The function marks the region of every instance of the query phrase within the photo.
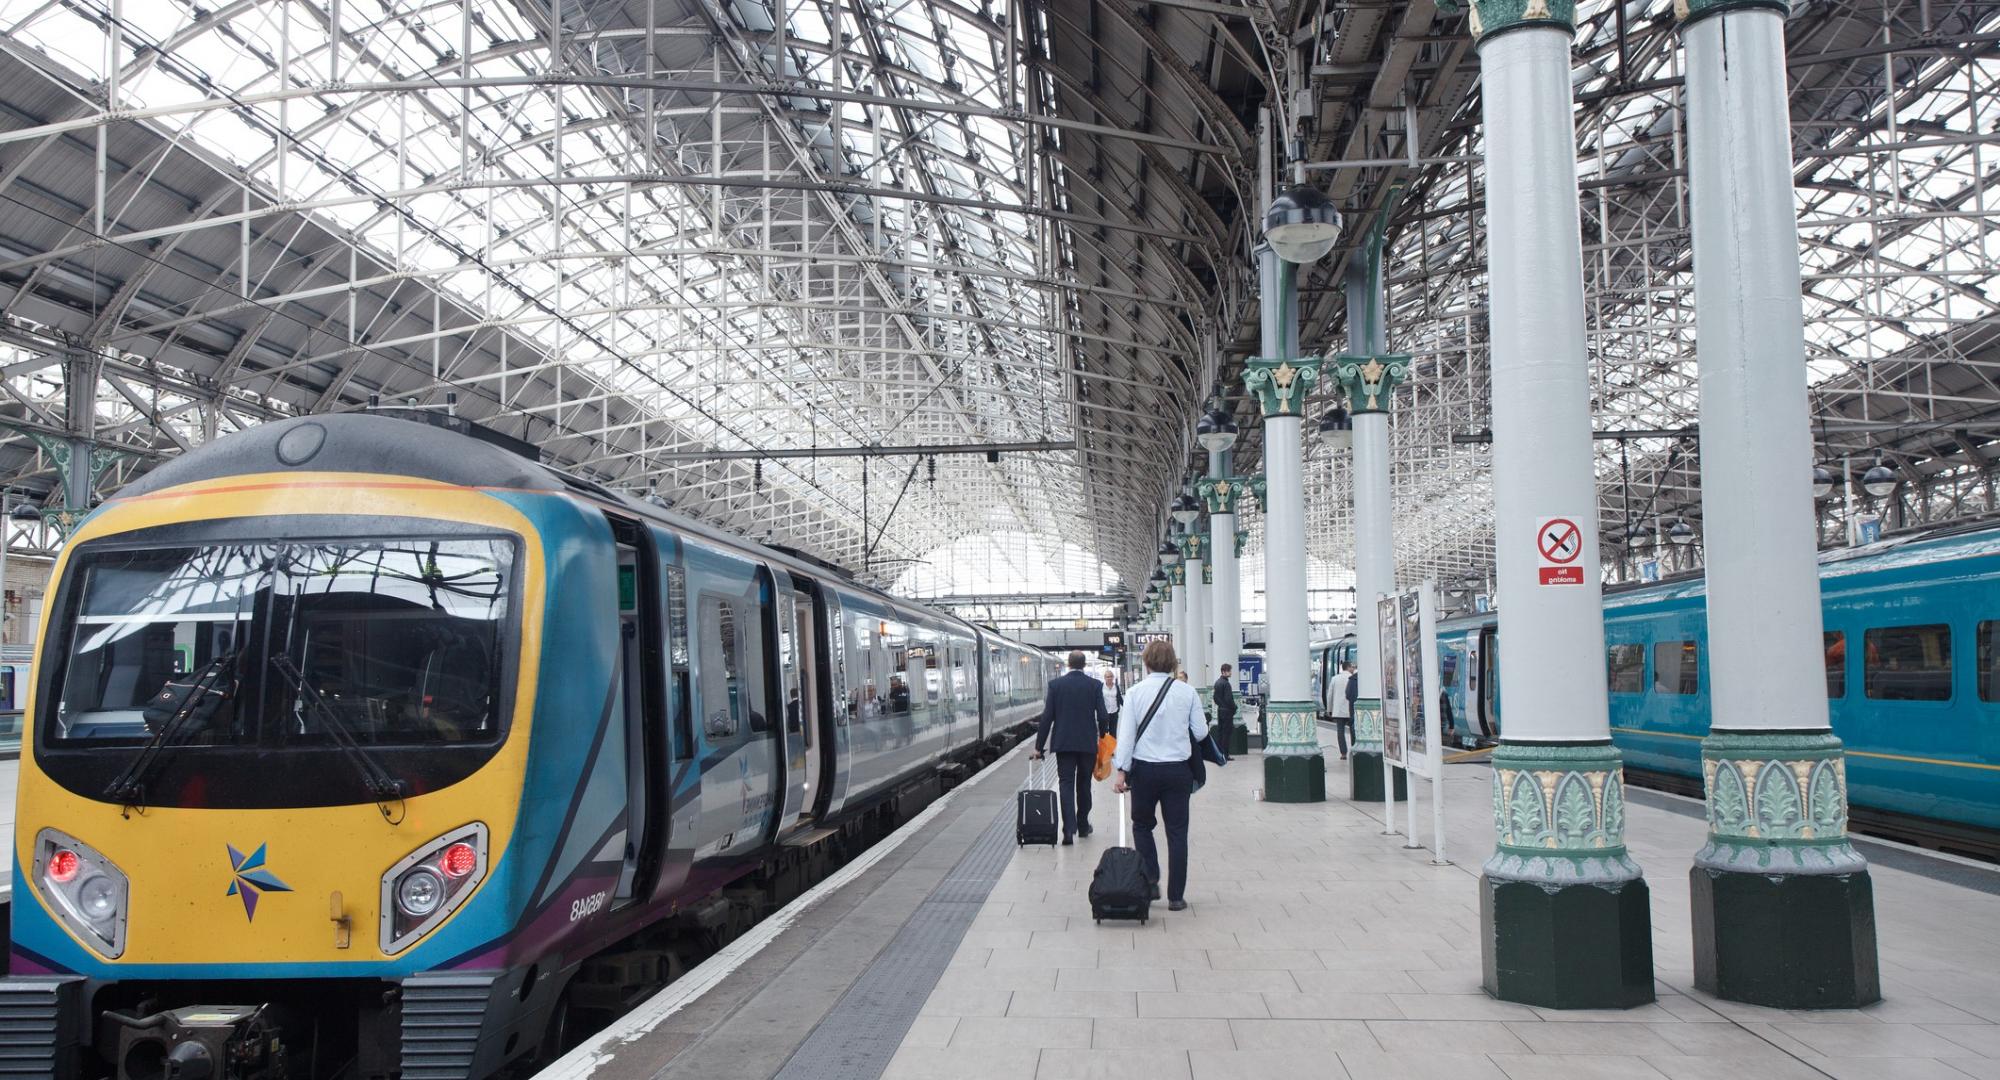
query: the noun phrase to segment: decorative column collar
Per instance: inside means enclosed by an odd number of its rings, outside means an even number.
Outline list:
[[[1333,360],[1330,373],[1347,397],[1353,414],[1388,413],[1397,386],[1407,377],[1412,359],[1409,354],[1385,354],[1381,355],[1340,355]]]
[[[1468,24],[1476,43],[1504,32],[1525,27],[1542,26],[1555,27],[1574,34],[1576,0],[1469,0]]]
[[[1255,357],[1247,361],[1244,379],[1245,388],[1258,399],[1264,418],[1280,416],[1299,417],[1303,415],[1303,401],[1318,381],[1323,359],[1316,357],[1278,358]]]
[[[1791,0],[1673,0],[1673,13],[1681,29],[1703,18],[1735,11],[1755,9],[1773,10],[1788,18],[1791,12]]]
[[[1853,873],[1866,863],[1848,842],[1847,790],[1842,742],[1829,731],[1739,733],[1724,730],[1711,733],[1701,745],[1710,834],[1708,843],[1696,857],[1697,866],[1762,874]]]
[[[1491,757],[1496,852],[1484,867],[1487,875],[1500,879],[1541,881],[1546,887],[1588,883],[1609,884],[1640,878],[1639,868],[1627,855],[1624,843],[1624,808],[1621,755],[1611,744],[1565,745],[1519,744],[1502,741]]]

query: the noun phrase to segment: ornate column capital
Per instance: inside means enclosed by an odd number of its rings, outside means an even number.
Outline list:
[[[1264,475],[1259,474],[1246,479],[1245,485],[1254,497],[1260,510],[1268,510],[1268,484]]]
[[[1323,360],[1317,357],[1277,358],[1254,357],[1247,361],[1244,379],[1246,390],[1257,399],[1266,419],[1283,416],[1302,417],[1304,400],[1318,381]]]
[[[1175,587],[1186,586],[1186,563],[1176,563],[1166,569],[1170,585]]]
[[[1791,12],[1791,0],[1673,0],[1673,12],[1679,29],[1684,29],[1689,25],[1705,17],[1741,10],[1760,9],[1776,11],[1787,18]]]
[[[1247,546],[1249,535],[1247,528],[1239,528],[1235,534],[1234,550],[1237,557],[1241,558]]]
[[[1481,42],[1497,34],[1522,27],[1543,26],[1557,27],[1573,35],[1575,28],[1576,0],[1469,0],[1468,26],[1476,42]]]
[[[1221,477],[1205,477],[1196,482],[1196,495],[1203,501],[1206,511],[1212,515],[1236,514],[1238,502],[1250,487],[1252,478],[1225,476]]]
[[[1203,585],[1214,585],[1214,565],[1212,561],[1210,562],[1205,562],[1203,566],[1202,581]]]
[[[1184,560],[1191,561],[1207,560],[1208,552],[1208,538],[1205,534],[1198,532],[1191,532],[1179,538],[1179,542]]]
[[[1408,376],[1412,358],[1407,354],[1386,354],[1382,355],[1340,355],[1332,361],[1330,374],[1347,396],[1352,414],[1385,413],[1390,410],[1395,388]]]

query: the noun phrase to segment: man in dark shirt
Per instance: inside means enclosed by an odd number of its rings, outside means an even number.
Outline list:
[[[1233,685],[1233,668],[1231,664],[1225,663],[1220,666],[1220,675],[1213,688],[1213,698],[1219,731],[1218,738],[1226,740],[1233,729],[1237,712],[1237,707]]]
[[[1086,656],[1080,651],[1068,654],[1068,671],[1048,684],[1044,710],[1036,734],[1034,758],[1042,759],[1045,749],[1056,752],[1064,845],[1071,845],[1076,835],[1088,837],[1092,832],[1088,819],[1092,804],[1091,789],[1099,735],[1109,732],[1111,720],[1104,706],[1102,686],[1083,671]]]

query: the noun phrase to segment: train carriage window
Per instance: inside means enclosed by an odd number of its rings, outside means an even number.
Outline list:
[[[1836,631],[1823,632],[1823,638],[1826,690],[1829,699],[1844,698],[1846,691],[1846,644],[1844,632]]]
[[[1654,642],[1653,649],[1654,680],[1653,689],[1656,693],[1674,695],[1694,695],[1698,693],[1699,660],[1698,645],[1693,641]]]
[[[678,567],[666,567],[671,691],[669,706],[671,713],[676,759],[689,761],[695,754],[693,728],[690,674],[692,663],[688,642],[686,581],[684,571]]]
[[[703,731],[709,739],[733,739],[741,731],[742,695],[743,689],[736,606],[723,598],[705,595],[701,597],[699,610],[702,659],[700,676],[701,704],[704,712]]]
[[[1944,624],[1918,625],[1869,629],[1864,634],[1864,680],[1867,697],[1878,700],[1945,701],[1951,698],[1951,638],[1949,626]]]
[[[1607,670],[1610,692],[1636,694],[1644,692],[1644,678],[1645,646],[1638,643],[1623,643],[1609,646],[1607,650]]]
[[[1977,626],[1977,677],[1980,701],[2000,701],[2000,621],[1982,621]]]

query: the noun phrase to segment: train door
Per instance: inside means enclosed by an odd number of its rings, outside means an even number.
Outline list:
[[[1477,715],[1481,733],[1486,739],[1496,739],[1500,733],[1499,664],[1498,627],[1483,627],[1477,634],[1477,655],[1470,668],[1478,673],[1478,685],[1476,689]]]
[[[783,723],[780,732],[785,784],[779,827],[781,832],[811,820],[820,771],[817,698],[811,676],[816,667],[813,651],[813,607],[810,595],[787,586],[777,592],[778,654]]]
[[[664,653],[658,609],[657,562],[644,531],[614,520],[614,532],[617,537],[619,645],[617,678],[622,726],[620,737],[625,777],[625,840],[613,903],[622,903],[649,892],[665,839],[665,714],[659,663]]]

